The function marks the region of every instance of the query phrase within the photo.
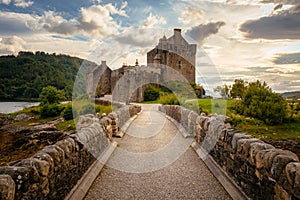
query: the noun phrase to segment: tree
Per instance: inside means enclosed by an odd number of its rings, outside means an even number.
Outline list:
[[[240,79],[236,79],[234,82],[233,86],[232,84],[232,90],[231,88],[230,94],[231,98],[240,98],[240,100],[243,96],[246,90],[246,84],[244,80]]]
[[[249,84],[243,96],[242,95],[242,100],[240,104],[237,104],[236,110],[238,113],[264,121],[266,124],[271,125],[281,124],[286,116],[286,110],[287,106],[286,102],[280,95],[275,93],[269,88],[265,82],[261,83],[260,81],[249,83]]]
[[[228,87],[225,83],[223,87],[221,86],[216,86],[218,87],[214,88],[214,92],[218,92],[221,96],[221,97],[225,99],[229,98],[229,92],[230,90],[229,85]]]
[[[39,99],[41,106],[47,104],[57,104],[61,101],[66,100],[65,95],[63,90],[58,90],[54,87],[52,86],[48,86],[43,88],[41,93],[39,97]]]

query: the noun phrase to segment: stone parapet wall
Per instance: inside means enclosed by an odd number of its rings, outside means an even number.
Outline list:
[[[198,115],[194,112],[186,109],[180,106],[173,106],[168,105],[160,107],[160,110],[174,119],[184,127],[187,132],[195,137],[195,141],[206,151],[210,154],[219,165],[240,187],[251,199],[291,199],[293,200],[300,199],[300,165],[299,158],[293,153],[289,151],[278,149],[273,146],[240,131],[231,128],[229,122],[229,118],[223,115],[206,115],[204,114]]]
[[[0,167],[0,200],[25,199],[64,199],[95,160],[104,153],[110,143],[112,136],[133,116],[140,112],[141,106],[131,105],[117,110],[107,116],[105,116],[100,119],[92,115],[80,116],[76,126],[78,131],[53,145],[48,146],[43,149],[30,158],[14,162],[11,166]]]

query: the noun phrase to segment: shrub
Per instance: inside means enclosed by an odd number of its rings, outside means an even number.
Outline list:
[[[160,94],[159,93],[159,89],[152,85],[148,85],[148,86],[145,91],[144,94],[144,101],[154,101],[158,99]]]
[[[54,117],[59,116],[61,112],[61,110],[57,104],[45,104],[41,106],[40,110],[40,114],[41,118]]]
[[[175,94],[171,93],[172,94],[168,94],[161,96],[160,97],[159,102],[164,105],[180,105],[179,101],[176,96]]]
[[[73,115],[72,106],[70,105],[68,106],[66,106],[65,109],[64,109],[62,114],[64,119],[68,121],[69,120],[73,119]],[[76,115],[75,112],[74,114]]]

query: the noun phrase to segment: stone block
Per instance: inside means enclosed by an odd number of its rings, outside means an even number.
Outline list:
[[[61,148],[64,152],[65,153],[65,157],[68,158],[71,156],[75,149],[75,143],[73,139],[72,138],[68,138],[57,142],[56,145]]]
[[[275,147],[269,144],[258,142],[252,142],[254,143],[250,143],[250,151],[249,149],[250,157],[250,163],[255,164],[256,162],[256,156],[259,151],[264,150],[271,149],[275,149]]]
[[[247,135],[243,133],[237,133],[235,134],[234,134],[232,138],[231,145],[232,149],[236,150],[237,148],[237,144],[238,140],[242,139],[251,138],[253,138],[249,135]]]
[[[287,176],[287,179],[289,183],[293,188],[293,194],[298,198],[300,198],[300,163],[298,162],[291,162],[287,164],[285,168],[285,172]]]
[[[280,154],[274,157],[273,162],[271,168],[271,173],[274,179],[278,180],[279,179],[282,172],[285,168],[288,163],[293,162],[298,162],[299,160],[296,154],[293,153],[288,151],[285,151],[285,154]]]
[[[244,138],[246,139],[241,139],[237,141],[237,151],[238,153],[246,158],[248,158],[250,155],[250,148],[252,143],[264,143],[260,140],[255,138]]]
[[[33,158],[36,158],[37,159],[46,161],[49,165],[49,174],[53,174],[54,172],[54,161],[52,157],[48,154],[44,152],[44,149],[40,151],[33,156]]]
[[[2,174],[4,175],[0,175],[0,199],[3,200],[14,200],[15,194],[15,183],[10,175],[8,175]]]
[[[5,167],[0,167],[0,174],[7,175],[11,176],[15,184],[15,199],[21,199],[23,193],[26,192],[32,183],[33,181],[33,170],[30,168],[23,166],[3,166]]]

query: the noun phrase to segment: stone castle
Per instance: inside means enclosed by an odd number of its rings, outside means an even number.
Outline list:
[[[89,69],[86,76],[87,82],[87,94],[91,97],[96,97],[114,93],[113,96],[117,95],[119,99],[129,99],[134,102],[140,102],[144,100],[144,91],[148,83],[158,83],[175,80],[176,73],[180,73],[184,77],[186,82],[195,82],[195,70],[196,52],[197,48],[196,44],[190,44],[181,36],[181,29],[174,29],[174,35],[169,38],[163,36],[159,41],[158,45],[147,53],[147,66],[139,66],[138,59],[133,66],[124,65],[120,68],[115,70],[111,70],[104,60],[100,65]]]

